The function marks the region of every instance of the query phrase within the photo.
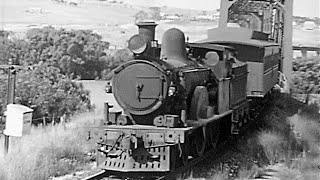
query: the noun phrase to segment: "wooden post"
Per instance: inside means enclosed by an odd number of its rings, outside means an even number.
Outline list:
[[[7,100],[7,105],[9,104],[13,104],[14,102],[15,93],[15,89],[16,69],[15,71],[14,67],[9,67],[8,70],[8,83]],[[5,135],[5,144],[4,142],[5,149],[5,154],[7,154],[9,150],[9,145],[10,141],[9,140],[9,136]],[[11,65],[12,63],[9,59],[9,64]]]
[[[46,124],[46,119],[44,115],[42,119],[43,119],[43,125],[45,128]]]
[[[60,118],[60,125],[61,123],[64,128],[65,130],[66,128],[66,114],[64,113]]]
[[[5,156],[8,152],[9,148],[9,136],[5,135],[5,142],[4,144],[5,148],[5,152],[4,150]]]
[[[55,124],[55,117],[53,113],[52,120],[52,126],[56,125]]]
[[[15,91],[15,83],[16,75],[16,71],[13,67],[9,67],[8,70],[9,71],[8,74],[8,85],[7,100],[7,104],[12,104],[14,103]]]
[[[7,99],[7,105],[10,104],[14,104],[15,94],[15,89],[16,73],[17,69],[23,69],[23,67],[22,66],[14,65],[11,58],[10,60],[9,58],[8,65],[0,65],[0,68],[3,68],[8,69],[8,82]],[[4,145],[5,150],[5,154],[7,154],[9,149],[9,136],[5,135],[5,141]]]

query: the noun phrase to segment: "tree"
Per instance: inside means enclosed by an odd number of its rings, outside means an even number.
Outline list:
[[[102,75],[108,74],[122,63],[127,61],[132,58],[132,54],[128,49],[120,50],[116,50],[108,55],[109,43],[101,40],[101,36],[90,31],[86,30],[76,30],[69,31],[62,29],[57,30],[51,26],[42,28],[32,29],[26,33],[26,39],[22,39],[9,38],[9,33],[4,33],[0,34],[0,64],[8,64],[8,59],[12,59],[15,64],[19,64],[23,66],[30,66],[34,68],[32,71],[26,70],[21,70],[17,73],[16,96],[16,102],[34,108],[34,118],[41,117],[45,115],[54,116],[60,116],[65,113],[72,114],[76,112],[83,111],[91,109],[88,94],[81,85],[75,84],[72,80],[76,78],[91,79],[102,78]],[[0,116],[6,107],[7,73],[5,70],[0,70]]]
[[[83,79],[92,79],[101,78],[101,72],[105,66],[104,62],[99,61],[100,57],[104,56],[103,52],[109,47],[109,43],[101,40],[101,36],[88,30],[77,30],[67,31],[63,29],[57,30],[50,26],[39,29],[32,29],[27,32],[28,49],[25,53],[24,60],[25,58],[25,64],[30,65],[36,64],[42,61],[57,61],[56,66],[61,69],[61,72],[71,78],[81,77]]]
[[[0,117],[3,113],[3,110],[6,105],[7,95],[6,97],[7,93],[7,76],[0,68]]]
[[[296,93],[301,94],[307,94],[305,95],[312,94],[319,94],[320,92],[320,61],[319,57],[316,57],[307,59],[302,58],[298,58],[294,59],[293,64],[293,73],[292,84],[292,88]]]
[[[113,75],[113,71],[111,71],[119,66],[119,65],[124,63],[128,61],[133,58],[133,56],[132,52],[128,49],[119,49],[121,50],[110,51],[110,55],[108,56],[102,56],[100,59],[101,62],[105,61],[106,63],[104,70],[101,72],[102,76],[102,79],[110,80]]]
[[[16,101],[21,104],[34,108],[34,118],[45,116],[44,115],[59,117],[64,114],[68,114],[72,115],[76,112],[86,111],[91,109],[90,101],[89,96],[89,91],[84,90],[82,86],[72,82],[70,78],[60,73],[59,68],[50,65],[50,63],[41,63],[43,64],[36,65],[33,71],[25,70],[19,72],[17,77],[16,94]]]

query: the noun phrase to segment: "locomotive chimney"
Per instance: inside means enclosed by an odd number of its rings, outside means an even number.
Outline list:
[[[154,22],[140,22],[136,24],[138,26],[139,30],[139,35],[141,35],[147,42],[151,42],[151,41],[155,40],[155,27],[158,25]]]

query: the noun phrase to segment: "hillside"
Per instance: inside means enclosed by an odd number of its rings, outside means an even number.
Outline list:
[[[133,35],[137,33],[137,28],[134,24],[135,20],[135,16],[139,11],[148,9],[140,5],[152,6],[150,5],[164,5],[155,0],[146,2],[145,0],[124,1],[111,1],[79,0],[77,5],[72,6],[66,3],[61,3],[51,0],[11,0],[9,1],[2,1],[1,8],[1,27],[5,30],[17,32],[19,36],[23,36],[25,31],[30,28],[41,27],[49,25],[59,28],[72,29],[90,29],[98,33],[107,41],[116,46],[125,47],[126,41]],[[166,29],[173,27],[179,28],[184,31],[189,38],[191,42],[206,38],[206,31],[217,26],[218,21],[210,22],[200,22],[179,20],[177,21],[161,21],[156,29],[156,38],[161,40],[161,36]],[[316,46],[319,44],[320,34],[319,30],[305,31],[300,27],[296,26],[293,33],[293,41],[295,45],[307,45]],[[161,12],[182,14],[185,16],[193,16],[202,13],[202,11],[185,9],[174,8],[165,6],[161,8]]]

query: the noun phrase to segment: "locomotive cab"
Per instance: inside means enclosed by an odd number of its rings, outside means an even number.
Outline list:
[[[219,98],[214,101],[217,102],[217,113],[221,114],[240,103],[246,100],[247,76],[248,73],[247,68],[247,64],[242,62],[237,59],[237,53],[233,47],[223,45],[206,43],[194,43],[189,45],[190,53],[195,60],[199,62],[204,66],[209,67],[214,74],[219,87],[217,98]]]
[[[221,79],[231,77],[232,71],[232,65],[234,62],[236,54],[235,49],[229,46],[225,46],[216,44],[202,43],[189,43],[188,46],[190,50],[189,49],[191,57],[201,64],[206,67],[209,67],[212,71],[217,79]]]

